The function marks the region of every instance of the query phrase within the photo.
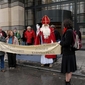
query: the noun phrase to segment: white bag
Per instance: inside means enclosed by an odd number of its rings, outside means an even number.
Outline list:
[[[6,52],[5,51],[4,60],[5,61],[9,60],[8,59],[8,56]]]

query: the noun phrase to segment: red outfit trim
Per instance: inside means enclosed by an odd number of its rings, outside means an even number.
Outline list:
[[[41,36],[42,38],[43,43],[51,43],[53,42],[51,41],[56,42],[55,36],[54,33],[54,29],[53,28],[49,28],[51,32],[50,36],[46,39],[44,37],[43,32],[39,31],[41,32],[36,36],[35,43],[36,45],[41,44],[40,40],[41,42]],[[56,58],[56,55],[45,55],[46,58]]]

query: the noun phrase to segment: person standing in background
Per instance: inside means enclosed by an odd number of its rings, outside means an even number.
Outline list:
[[[25,34],[26,30],[25,28],[22,35],[22,39],[23,43],[21,44],[26,45],[26,41]]]
[[[21,37],[19,30],[16,29],[18,28],[14,28],[13,32],[14,30],[14,36],[16,36],[18,40],[18,41],[20,45]]]
[[[25,36],[26,40],[26,44],[29,45],[33,45],[35,41],[35,33],[33,29],[29,26],[28,26],[24,36]]]
[[[1,71],[4,72],[5,72],[4,65],[4,58],[5,52],[1,51],[0,52],[0,61]],[[6,40],[4,36],[3,37],[2,33],[0,33],[0,42],[6,42]]]
[[[80,29],[75,31],[77,32],[75,33],[77,33],[80,40],[81,42],[82,38],[81,34]]]
[[[16,68],[16,54],[12,53],[7,53],[8,55],[8,65],[10,69],[12,69]],[[17,37],[15,36],[14,35],[13,31],[10,30],[10,31],[7,38],[7,43],[12,44],[19,45],[19,43]]]
[[[54,30],[54,33],[56,41],[57,42],[61,41],[61,36],[57,29],[56,29],[55,25],[51,25],[51,26]],[[57,55],[56,58],[53,59],[54,63],[57,61]]]
[[[0,34],[2,34],[2,36],[6,38],[7,36],[7,34],[5,33],[6,32],[1,29],[3,28],[0,28]]]

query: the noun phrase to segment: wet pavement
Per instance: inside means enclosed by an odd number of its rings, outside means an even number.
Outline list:
[[[6,69],[8,70],[4,73],[0,72],[0,85],[66,85],[64,84],[64,80],[65,78],[63,77],[65,76],[59,73],[47,71],[38,69],[31,68],[27,67],[19,66],[15,69],[13,70]],[[72,85],[85,85],[85,77],[73,76],[71,81],[72,83]]]
[[[40,62],[36,62],[36,60],[34,59],[35,61],[35,62],[24,60],[21,60],[20,62],[20,60],[16,63],[18,63],[18,67],[17,68],[13,70],[9,70],[7,67],[7,63],[6,62],[5,67],[7,71],[4,73],[0,72],[0,85],[65,85],[65,80],[64,82],[65,78],[64,75],[60,73],[61,65],[62,56],[58,56],[58,58],[57,62],[54,63],[52,68],[50,68],[47,66],[42,67],[40,66]],[[71,81],[73,83],[70,85],[85,85],[85,49],[84,51],[80,50],[76,52],[76,57],[78,70],[74,73],[72,74],[74,74]],[[33,58],[35,57],[31,55],[30,59],[31,61],[31,57],[33,57]],[[40,59],[38,58],[37,60],[39,61]],[[20,56],[21,58],[21,55]]]
[[[85,49],[85,39],[83,39],[82,42],[82,48]]]
[[[25,60],[21,60],[21,62],[19,59],[18,64],[21,65],[22,65],[34,68],[39,69],[41,69],[51,71],[60,73],[61,67],[62,55],[58,55],[58,59],[57,62],[54,63],[52,68],[50,68],[47,66],[41,67],[41,66],[40,62],[32,61],[28,60],[30,61]],[[79,76],[77,75],[81,76],[85,76],[85,51],[79,50],[77,52],[76,50],[76,55],[77,67],[77,71],[74,73],[72,74]],[[30,59],[32,57],[33,58],[34,57],[35,61],[37,58],[36,57],[38,56],[32,56],[31,54]],[[40,58],[39,55],[38,58]],[[29,56],[28,55],[28,57],[29,57]]]

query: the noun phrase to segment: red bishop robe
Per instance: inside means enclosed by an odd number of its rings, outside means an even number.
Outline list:
[[[42,43],[42,42],[45,43],[49,43],[56,42],[56,41],[54,33],[54,29],[53,28],[49,28],[50,30],[50,36],[46,39],[45,39],[42,31],[41,30],[37,36],[36,34],[35,45],[38,45]],[[56,55],[45,55],[46,58],[56,58]],[[41,40],[41,38],[42,38],[42,39]]]

